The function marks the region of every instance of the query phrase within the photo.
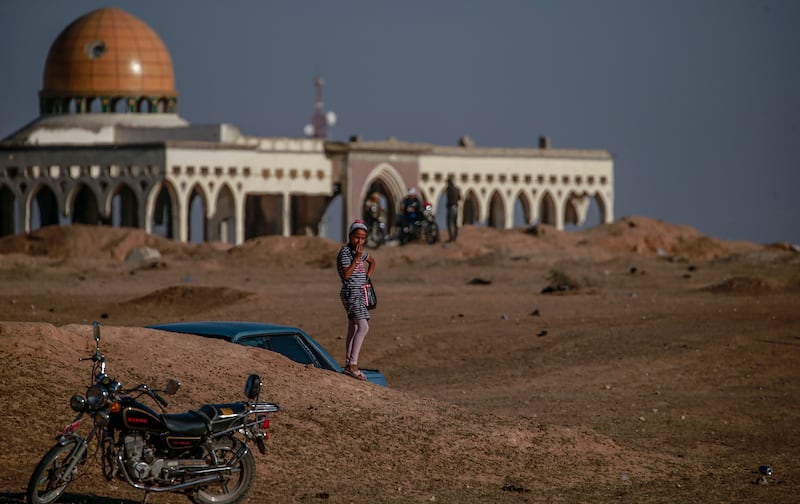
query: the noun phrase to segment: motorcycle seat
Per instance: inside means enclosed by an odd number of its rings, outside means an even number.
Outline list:
[[[182,435],[197,436],[202,435],[210,431],[210,426],[206,420],[195,412],[191,411],[186,413],[174,414],[165,414],[161,415],[165,425],[171,433]]]
[[[219,432],[228,429],[237,420],[247,413],[246,403],[239,402],[235,403],[215,404],[205,404],[198,410],[194,412],[208,419],[208,424],[212,432]]]

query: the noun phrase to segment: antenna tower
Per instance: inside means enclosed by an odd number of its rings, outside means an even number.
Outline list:
[[[315,110],[311,124],[306,125],[304,129],[306,136],[321,139],[327,139],[327,128],[333,126],[336,122],[336,116],[334,112],[330,111],[326,113],[324,111],[324,103],[322,97],[322,89],[324,85],[324,80],[318,75],[314,80],[314,84],[316,91]]]
[[[313,127],[313,134],[314,138],[321,138],[323,139],[327,137],[327,122],[323,110],[322,89],[324,85],[324,81],[319,75],[314,79],[314,83],[316,90],[315,110],[312,121]]]

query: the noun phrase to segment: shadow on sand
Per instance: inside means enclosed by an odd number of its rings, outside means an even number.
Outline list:
[[[140,504],[141,501],[136,501],[102,496],[86,495],[69,493],[65,493],[59,498],[57,502],[63,504]],[[25,493],[16,493],[6,492],[0,494],[0,504],[25,504]]]

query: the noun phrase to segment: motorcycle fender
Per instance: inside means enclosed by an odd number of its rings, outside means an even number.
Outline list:
[[[61,434],[55,438],[56,440],[56,444],[62,446],[77,441],[78,446],[85,445],[85,440],[81,436],[73,433],[68,434]]]
[[[266,449],[265,444],[263,437],[259,436],[257,437],[256,438],[256,442],[259,452],[263,455],[267,454],[266,453]]]

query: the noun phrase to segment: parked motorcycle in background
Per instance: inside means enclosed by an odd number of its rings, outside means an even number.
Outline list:
[[[426,201],[423,205],[421,212],[414,212],[407,215],[400,227],[398,231],[398,238],[402,246],[414,240],[421,239],[429,244],[433,244],[437,242],[439,238],[439,231],[431,203]]]
[[[383,207],[381,206],[380,194],[376,192],[371,194],[364,204],[364,220],[368,230],[365,243],[366,247],[376,249],[385,243],[386,239],[386,226]]]
[[[183,492],[194,502],[202,504],[233,504],[241,501],[247,496],[255,477],[255,459],[248,445],[253,442],[264,455],[271,414],[280,410],[274,403],[257,401],[263,381],[256,375],[249,375],[244,389],[248,401],[220,404],[206,404],[196,410],[175,414],[158,413],[137,400],[145,395],[160,405],[162,412],[168,404],[159,394],[174,394],[180,386],[179,382],[171,379],[162,391],[143,384],[128,389],[106,374],[106,359],[100,348],[100,325],[94,321],[95,350],[94,355],[80,359],[93,361],[92,379],[85,396],[75,395],[70,399],[70,406],[78,414],[56,439],[56,444],[44,455],[31,476],[26,493],[28,504],[46,504],[54,502],[62,495],[69,484],[78,478],[79,470],[92,457],[101,463],[103,475],[109,480],[117,479],[145,492],[145,502],[150,492]],[[93,428],[85,438],[77,432],[85,415],[91,418]]]

